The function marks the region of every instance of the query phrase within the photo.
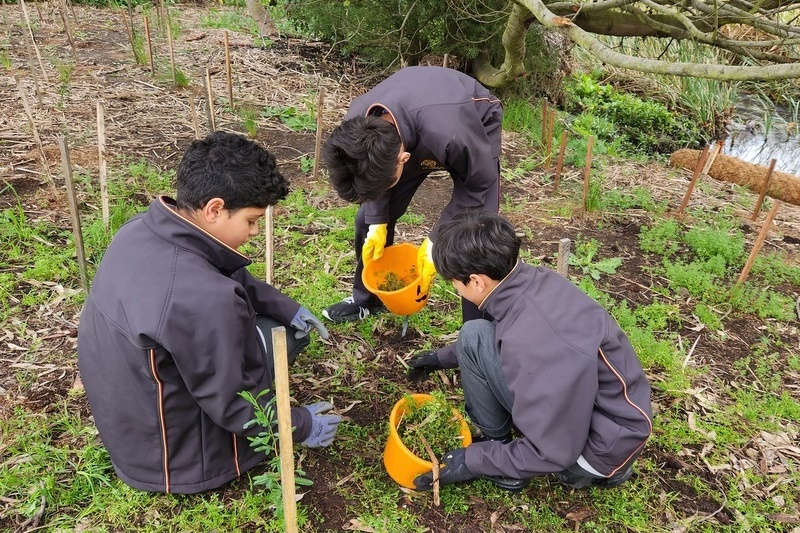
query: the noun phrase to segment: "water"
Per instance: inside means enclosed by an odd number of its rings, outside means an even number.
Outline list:
[[[772,159],[776,160],[775,170],[800,176],[800,135],[798,135],[798,125],[794,123],[791,111],[788,107],[776,105],[774,110],[768,110],[772,114],[769,125],[765,123],[765,112],[762,104],[752,97],[743,96],[737,105],[733,123],[729,126],[729,136],[725,142],[722,153],[753,163],[768,167]]]

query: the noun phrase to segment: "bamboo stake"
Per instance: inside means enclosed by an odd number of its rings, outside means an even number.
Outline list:
[[[316,130],[313,175],[313,179],[317,180],[319,171],[322,139],[324,124],[323,117],[325,93],[325,87],[320,86],[319,94],[317,103]]]
[[[583,195],[584,209],[588,211],[588,202],[589,186],[592,155],[594,136],[590,135],[587,142],[587,149],[586,160],[584,169],[583,184]]]
[[[542,101],[542,106],[541,117],[542,123],[541,127],[542,143],[543,147],[546,143],[546,135],[548,116],[548,105],[547,100],[545,97]]]
[[[266,239],[265,250],[265,279],[268,284],[273,284],[274,231],[274,222],[273,218],[274,214],[274,206],[271,205],[267,207],[265,215],[265,235]]]
[[[139,59],[136,50],[133,32],[126,15],[124,11],[120,8],[119,12],[123,21],[129,40],[134,59],[137,64],[139,63]]]
[[[217,131],[216,130],[214,113],[213,98],[213,91],[211,86],[209,69],[207,67],[205,70],[205,77],[206,87],[208,106],[208,111],[209,125],[211,132]]]
[[[85,293],[88,294],[89,288],[85,255],[80,218],[72,174],[69,152],[65,138],[61,135],[58,142],[61,153],[64,176],[73,228],[77,258],[78,261],[82,287]]]
[[[105,229],[109,230],[109,202],[107,182],[106,136],[105,134],[104,111],[102,101],[98,99],[97,104],[97,120],[98,142],[99,170],[99,178],[101,197],[102,216]]]
[[[737,281],[737,285],[742,283],[746,280],[758,254],[765,240],[777,211],[781,204],[780,200],[775,200],[773,207],[768,214],[751,252],[743,268]]]
[[[433,501],[435,507],[440,506],[440,465],[438,460],[432,449],[423,435],[418,435],[427,453],[432,464],[432,479]]]
[[[39,86],[37,77],[36,73],[36,69],[30,47],[26,46],[25,48],[28,61],[29,72],[34,84],[34,94],[37,100],[40,105],[42,104],[42,93]],[[25,37],[26,43],[29,39],[26,33]]]
[[[152,43],[149,26],[149,17],[145,16],[144,19],[144,23],[146,38],[147,43],[149,52],[149,60],[151,75],[154,75],[154,60]]]
[[[444,68],[448,68],[449,56],[449,54],[445,53],[443,56],[443,60],[442,67]]]
[[[75,43],[73,39],[69,22],[69,18],[66,11],[66,4],[65,0],[61,0],[59,7],[59,13],[64,24],[65,31],[72,50],[73,56],[76,62],[78,61],[77,49]],[[38,9],[38,1],[36,4]]]
[[[689,185],[683,199],[680,207],[678,211],[678,215],[683,215],[684,210],[688,204],[689,199],[695,186],[697,180],[702,170],[709,155],[709,147],[706,143],[699,158]]]
[[[50,172],[49,165],[34,119],[32,111],[23,87],[20,81],[19,76],[15,74],[14,78],[17,85],[19,94],[22,101],[24,110],[30,123],[33,137],[36,144],[44,171],[48,182],[54,192],[56,191],[56,186],[53,178]]]
[[[49,83],[49,80],[46,73],[38,47],[35,40],[26,6],[24,0],[19,0],[19,4],[21,8],[24,20],[23,21],[27,27],[29,38],[36,55],[44,80]]]
[[[172,80],[173,86],[177,85],[176,72],[176,68],[174,52],[173,38],[172,37],[171,26],[168,24],[166,25],[168,42],[170,57]]]
[[[553,192],[555,192],[558,188],[564,160],[566,144],[567,144],[567,130],[562,131],[562,132],[557,163],[554,176],[553,187]]]
[[[571,246],[571,242],[569,238],[562,238],[559,242],[559,246],[557,262],[557,269],[558,273],[565,277],[567,276],[568,272],[570,248]]]
[[[232,82],[232,76],[230,55],[229,42],[229,38],[228,31],[224,31],[224,38],[225,60],[226,65],[227,87],[228,91],[229,105],[231,109],[235,108],[233,97]]]
[[[772,159],[769,166],[767,174],[765,178],[758,198],[755,205],[753,213],[751,217],[751,221],[756,221],[758,215],[762,206],[764,198],[766,194],[770,180],[772,176],[776,163],[776,159]]]
[[[285,327],[280,326],[271,329],[275,377],[276,405],[278,424],[280,471],[284,511],[284,528],[287,533],[294,533],[298,532],[294,470],[294,463],[289,384],[288,359]]]
[[[190,112],[193,124],[195,136],[195,139],[200,139],[200,134],[199,130],[198,119],[195,106],[194,98],[192,92],[189,92],[189,102]]]

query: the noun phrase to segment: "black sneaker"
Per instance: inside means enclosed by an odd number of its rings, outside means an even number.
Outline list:
[[[632,476],[633,472],[632,466],[629,466],[627,469],[609,478],[596,478],[588,476],[584,477],[565,470],[554,474],[559,483],[563,486],[573,489],[585,489],[591,486],[601,488],[610,488],[618,486],[625,482]]]
[[[386,308],[381,304],[370,307],[363,307],[355,303],[352,296],[344,299],[340,302],[324,309],[322,313],[324,317],[333,322],[344,322],[349,321],[362,320],[369,316],[386,312]]]
[[[523,489],[528,485],[529,481],[528,479],[519,479],[502,476],[486,476],[487,479],[499,487],[506,490],[513,491],[519,491]]]
[[[632,476],[633,472],[632,466],[629,466],[627,469],[609,478],[594,479],[591,485],[601,488],[610,488],[618,486],[627,481]]]

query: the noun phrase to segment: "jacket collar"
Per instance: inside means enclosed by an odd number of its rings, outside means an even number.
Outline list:
[[[179,247],[203,257],[223,273],[228,275],[241,268],[250,264],[251,260],[240,252],[228,246],[204,230],[178,214],[175,201],[171,198],[166,196],[159,196],[153,200],[143,218],[144,223],[156,234],[167,241]]]
[[[480,310],[488,312],[497,321],[501,320],[506,313],[524,293],[528,286],[535,282],[536,270],[518,260],[511,272],[484,298],[479,307]]]

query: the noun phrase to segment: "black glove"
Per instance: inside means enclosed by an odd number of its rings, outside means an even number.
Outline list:
[[[464,482],[478,477],[470,472],[465,463],[465,448],[458,448],[447,453],[442,457],[441,462],[445,465],[439,469],[439,484],[450,484]],[[414,484],[417,490],[431,490],[433,481],[433,473],[429,472],[418,476],[414,479]]]
[[[424,379],[430,372],[444,368],[440,362],[437,353],[434,351],[422,351],[414,355],[408,362],[409,368],[407,376],[409,380],[415,381]]]

